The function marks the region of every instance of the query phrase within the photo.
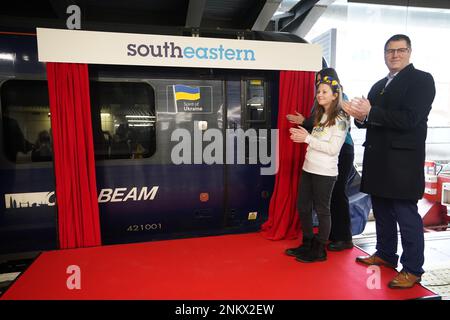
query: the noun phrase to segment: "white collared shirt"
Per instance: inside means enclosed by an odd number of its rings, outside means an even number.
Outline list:
[[[389,84],[399,72],[399,71],[391,75],[390,73],[388,74],[386,78],[388,79],[388,80],[385,85],[385,89]]]

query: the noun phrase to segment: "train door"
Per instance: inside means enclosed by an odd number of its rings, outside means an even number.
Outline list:
[[[235,81],[228,81],[227,86],[228,107],[227,114],[227,128],[237,133],[232,146],[228,147],[227,153],[232,151],[236,156],[234,165],[226,165],[226,189],[227,202],[225,219],[228,228],[236,228],[244,230],[257,230],[261,224],[267,217],[270,198],[273,187],[274,175],[261,175],[262,161],[260,154],[266,152],[266,155],[271,156],[271,130],[272,126],[271,107],[271,92],[270,79],[263,77],[248,77]],[[245,153],[245,164],[239,163],[238,155],[240,147]],[[243,137],[238,134],[240,130]]]
[[[99,137],[96,149],[102,149],[104,153],[97,161],[97,184],[99,192],[99,203],[103,243],[107,244],[150,240],[218,233],[223,227],[224,182],[223,175],[223,166],[220,162],[211,164],[210,160],[219,160],[223,155],[222,143],[216,140],[223,136],[224,84],[223,80],[181,79],[146,79],[141,74],[138,81],[102,81],[98,83],[103,89],[97,91],[93,108],[99,109],[94,116],[98,124],[92,126]],[[105,144],[103,137],[110,141]]]

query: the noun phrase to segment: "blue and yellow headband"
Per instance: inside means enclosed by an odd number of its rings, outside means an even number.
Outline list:
[[[327,84],[332,88],[333,93],[337,93],[341,91],[341,87],[338,81],[333,78],[334,77],[328,76],[323,76],[320,81],[319,79],[316,84],[316,88],[317,87],[322,83]]]

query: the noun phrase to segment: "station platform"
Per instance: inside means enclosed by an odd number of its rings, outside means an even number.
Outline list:
[[[307,264],[298,262],[284,254],[284,249],[298,245],[298,240],[271,241],[264,238],[258,233],[250,233],[185,239],[52,251],[42,253],[34,261],[12,284],[0,298],[4,300],[125,300],[139,299],[144,300],[401,300],[431,298],[439,298],[434,291],[419,285],[407,290],[389,289],[386,284],[396,275],[396,270],[380,267],[379,285],[373,285],[373,274],[366,266],[355,263],[355,258],[366,253],[357,247],[341,252],[328,252],[328,261]],[[73,288],[73,273],[67,271],[70,266],[79,267],[78,280],[79,288]]]
[[[444,300],[450,300],[450,230],[436,232],[430,231],[424,233],[425,243],[425,262],[423,268],[426,271],[422,277],[422,284],[433,291]],[[354,244],[370,254],[376,253],[376,245],[375,221],[369,221],[366,226],[364,232],[360,235],[352,237]],[[398,255],[401,255],[402,249],[400,234],[398,236]],[[397,269],[399,271],[403,268],[400,262]]]

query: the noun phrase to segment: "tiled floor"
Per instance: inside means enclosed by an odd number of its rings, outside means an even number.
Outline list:
[[[8,254],[0,256],[0,295],[5,291],[16,278],[22,272],[26,269],[39,254],[39,252],[26,252],[28,253],[12,254]]]
[[[422,278],[422,284],[437,293],[445,300],[450,300],[450,230],[437,232],[429,232],[425,233],[425,262],[424,267],[425,273]],[[369,221],[366,226],[365,230],[362,234],[354,237],[354,244],[370,254],[374,253],[376,250],[375,221]],[[401,244],[399,239],[398,249],[399,248],[398,254],[401,255],[402,249]],[[400,266],[396,269],[400,271],[402,267]]]

